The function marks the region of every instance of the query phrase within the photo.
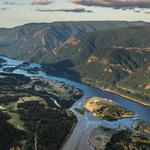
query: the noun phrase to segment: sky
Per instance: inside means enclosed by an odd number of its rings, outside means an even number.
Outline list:
[[[44,22],[67,21],[72,21],[99,20],[97,21],[106,20],[116,20],[139,21],[143,21],[150,22],[150,0],[0,0],[0,27],[12,27],[28,23],[35,22]]]

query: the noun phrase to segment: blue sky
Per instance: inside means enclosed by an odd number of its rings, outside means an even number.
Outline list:
[[[93,20],[120,20],[137,21],[137,20],[150,22],[150,0],[131,0],[133,1],[127,0],[128,1],[120,0],[110,0],[109,4],[104,2],[107,2],[103,0],[51,0],[0,0],[0,27],[12,27],[23,24],[33,22],[43,22],[66,21],[70,21]]]

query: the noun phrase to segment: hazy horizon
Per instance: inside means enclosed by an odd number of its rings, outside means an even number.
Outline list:
[[[150,13],[149,9],[150,3],[146,0],[142,1],[138,0],[130,1],[126,1],[120,0],[118,4],[118,1],[111,1],[106,3],[102,0],[62,0],[21,0],[23,1],[15,0],[0,0],[0,17],[1,21],[0,23],[0,27],[14,27],[20,25],[31,23],[48,23],[60,21],[141,21],[150,22]]]

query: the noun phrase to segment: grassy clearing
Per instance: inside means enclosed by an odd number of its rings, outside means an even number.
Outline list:
[[[24,124],[22,120],[20,120],[20,116],[19,115],[16,111],[16,104],[16,103],[14,102],[10,103],[6,105],[7,104],[3,105],[4,111],[6,113],[12,118],[8,120],[8,123],[12,124],[14,127],[22,130],[25,130]]]
[[[44,100],[44,99],[41,98],[36,96],[32,96],[28,97],[24,97],[20,98],[17,102],[11,102],[7,104],[3,105],[4,111],[6,113],[12,118],[7,121],[14,126],[14,127],[22,130],[26,130],[24,124],[24,123],[20,118],[20,116],[17,111],[17,105],[21,103],[24,103],[30,101],[38,101],[42,104],[48,105],[47,104]]]
[[[12,118],[7,121],[15,127],[19,129],[25,130],[24,124],[23,121],[20,120],[20,118],[19,114],[18,114],[14,112],[15,113],[10,112],[8,113],[11,117]]]

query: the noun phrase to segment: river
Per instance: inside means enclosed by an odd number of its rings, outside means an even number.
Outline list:
[[[84,84],[75,82],[64,78],[57,77],[53,77],[49,76],[45,73],[43,71],[39,71],[38,74],[34,74],[34,75],[29,73],[25,70],[21,69],[17,69],[12,72],[12,73],[21,74],[34,78],[38,77],[47,79],[48,80],[55,80],[60,81],[80,89],[84,92],[84,96],[73,105],[71,109],[76,115],[78,119],[78,122],[70,137],[63,147],[63,150],[84,150],[82,149],[90,150],[90,148],[88,145],[86,136],[87,137],[88,135],[90,130],[93,126],[102,125],[109,126],[113,127],[124,126],[132,127],[135,120],[137,120],[141,119],[150,122],[150,107],[147,107],[132,101],[126,98],[124,98],[116,94],[109,92],[104,91]],[[74,108],[79,107],[79,108],[83,106],[84,104],[85,99],[94,96],[96,96],[109,99],[128,109],[132,111],[136,114],[133,118],[122,119],[117,121],[107,121],[99,119],[94,117],[89,113],[87,112],[83,115],[79,114],[79,113],[74,111]],[[13,67],[18,66],[18,65],[23,63],[23,61],[20,61],[1,56],[1,58],[5,59],[7,62],[4,66],[0,68],[0,72],[4,72],[3,69],[7,67]],[[35,63],[31,63],[30,65],[31,69],[33,67],[41,67],[41,65]]]

